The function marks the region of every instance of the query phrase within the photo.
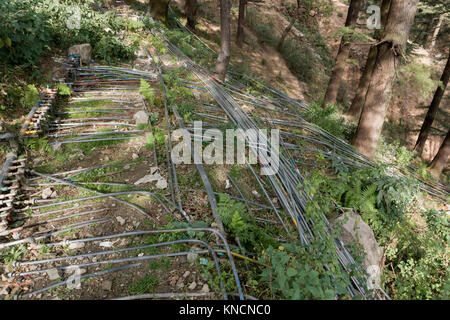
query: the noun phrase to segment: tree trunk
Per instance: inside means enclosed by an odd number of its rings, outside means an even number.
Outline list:
[[[449,80],[450,76],[450,57],[449,55],[447,62],[440,80],[442,83],[442,88],[440,84],[435,92],[431,105],[430,105],[423,123],[414,149],[417,152],[418,156],[421,156],[433,122],[437,113],[442,98]]]
[[[432,161],[429,167],[430,172],[436,177],[439,177],[446,165],[450,154],[450,130],[449,130],[438,152]]]
[[[197,4],[197,0],[186,0],[185,5],[185,12],[187,20],[187,25],[193,32],[195,29],[196,22]]]
[[[246,10],[247,0],[239,0],[239,7],[238,24],[236,38],[236,43],[239,48],[242,48],[243,43],[244,39],[244,31],[243,27],[245,19],[245,12]]]
[[[396,68],[400,64],[400,59],[404,52],[407,40],[414,18],[417,7],[418,0],[392,0],[388,19],[379,47],[364,105],[353,142],[358,151],[370,158],[374,158],[379,137],[381,133],[385,115],[391,95],[392,87],[395,78]]]
[[[437,24],[433,31],[431,40],[430,44],[428,48],[429,50],[433,50],[434,47],[441,28],[444,17],[444,16],[442,13],[439,17],[438,23]]]
[[[372,46],[370,49],[364,70],[359,82],[358,88],[357,88],[355,96],[349,109],[344,113],[351,116],[358,117],[360,114],[364,104],[366,95],[368,90],[373,69],[376,59],[378,52],[378,46]],[[390,4],[391,0],[383,0],[380,12],[381,14],[381,25],[384,29],[387,19],[389,12]],[[376,38],[379,39],[380,37],[380,32],[376,32]]]
[[[220,8],[221,30],[221,46],[216,65],[215,72],[221,80],[225,80],[225,78],[230,58],[230,12],[231,4],[229,0],[220,0]]]
[[[335,64],[332,71],[325,96],[323,106],[324,107],[328,104],[335,104],[341,82],[344,73],[346,62],[348,58],[350,50],[350,42],[347,35],[342,36],[340,46],[336,57]],[[361,0],[351,0],[349,7],[345,24],[346,27],[351,27],[355,25],[357,21],[359,12],[360,10]]]
[[[277,45],[276,49],[279,51],[280,51],[286,38],[296,21],[298,13],[298,8],[293,14],[291,21],[284,31]]]
[[[169,1],[171,0],[150,0],[149,3],[150,8],[150,12],[153,18],[165,24],[167,24],[168,16],[168,9]]]
[[[370,49],[366,64],[357,89],[356,94],[352,101],[350,108],[344,113],[351,116],[358,117],[360,114],[365,101],[366,94],[369,86],[373,69],[376,59],[378,51],[378,46],[372,46]]]

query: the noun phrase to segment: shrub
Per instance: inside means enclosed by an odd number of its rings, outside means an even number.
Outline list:
[[[52,39],[52,33],[50,25],[47,22],[48,16],[43,12],[33,10],[31,0],[16,1],[12,0],[1,0],[0,5],[0,59],[8,63],[29,65],[37,63],[41,55],[48,50]]]

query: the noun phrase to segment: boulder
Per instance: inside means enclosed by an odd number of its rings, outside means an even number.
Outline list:
[[[84,64],[88,65],[90,64],[91,58],[92,49],[90,44],[86,43],[87,44],[81,44],[75,45],[69,48],[69,52],[68,53],[69,55],[74,54],[80,56],[80,59],[83,65]]]
[[[376,240],[372,229],[362,220],[361,216],[352,212],[347,212],[335,220],[340,221],[346,221],[342,226],[341,240],[346,244],[358,242],[362,246],[365,252],[366,256],[363,262],[363,265],[375,283],[380,283],[381,271],[380,265],[383,255],[383,251],[379,246]]]

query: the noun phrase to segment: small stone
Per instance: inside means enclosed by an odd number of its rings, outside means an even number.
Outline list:
[[[197,284],[194,280],[189,286],[188,288],[191,290],[194,290],[196,288]]]
[[[72,243],[69,245],[69,249],[79,249],[84,247],[85,245],[85,243],[83,242],[74,242],[76,243]]]
[[[225,189],[229,189],[231,186],[230,182],[227,178],[226,183]]]
[[[46,188],[42,191],[41,195],[42,199],[47,199],[52,196],[53,190],[49,187],[47,188]]]
[[[56,268],[52,268],[54,269],[49,269],[47,272],[48,275],[50,280],[56,280],[60,278],[59,274]]]
[[[204,284],[201,290],[202,293],[209,293],[210,291],[208,284]]]
[[[156,185],[157,188],[162,189],[166,189],[168,185],[167,181],[165,181],[167,180],[161,177],[158,181]]]
[[[128,164],[127,163],[124,167],[124,170],[130,170],[131,168],[132,167]]]
[[[183,278],[187,278],[190,274],[190,271],[186,271],[183,275]]]
[[[260,196],[260,194],[255,190],[253,190],[252,193],[255,197],[259,198]]]
[[[106,280],[104,281],[103,281],[101,285],[102,289],[107,291],[111,291],[112,287],[112,281]]]
[[[135,153],[132,154],[132,159],[134,160],[140,157]]]
[[[0,291],[0,295],[9,295],[9,294],[11,291],[10,287],[3,287]]]
[[[120,225],[124,225],[125,223],[125,219],[120,216],[117,216],[116,219],[120,224]]]
[[[12,238],[15,240],[17,240],[21,238],[21,233],[19,232],[15,232],[12,234]]]
[[[110,248],[114,245],[113,244],[111,241],[106,241],[102,242],[99,244],[101,247]]]

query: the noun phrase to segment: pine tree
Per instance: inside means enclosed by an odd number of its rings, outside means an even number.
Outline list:
[[[221,46],[216,65],[215,72],[221,80],[225,80],[226,75],[228,66],[230,59],[230,14],[231,4],[229,0],[220,0],[220,17],[221,39]]]
[[[324,107],[328,104],[334,104],[336,100],[344,72],[345,65],[350,53],[350,43],[349,39],[347,35],[343,35],[341,39],[339,50],[336,57],[335,62],[330,78],[325,96],[323,105]],[[351,0],[349,6],[346,20],[345,27],[354,28],[356,24],[358,17],[360,9],[361,4],[361,0]]]
[[[413,23],[418,1],[420,0],[392,0],[386,25],[382,35],[381,41],[378,45],[378,51],[365,100],[365,102],[354,138],[353,143],[358,150],[370,158],[374,158],[378,140],[380,135],[389,101],[395,76],[396,70],[404,53],[410,29]]]
[[[432,125],[438,111],[439,107],[441,101],[449,80],[450,76],[450,57],[449,55],[447,62],[440,80],[440,84],[437,89],[435,93],[432,101],[429,107],[424,121],[421,128],[414,150],[421,156]]]

